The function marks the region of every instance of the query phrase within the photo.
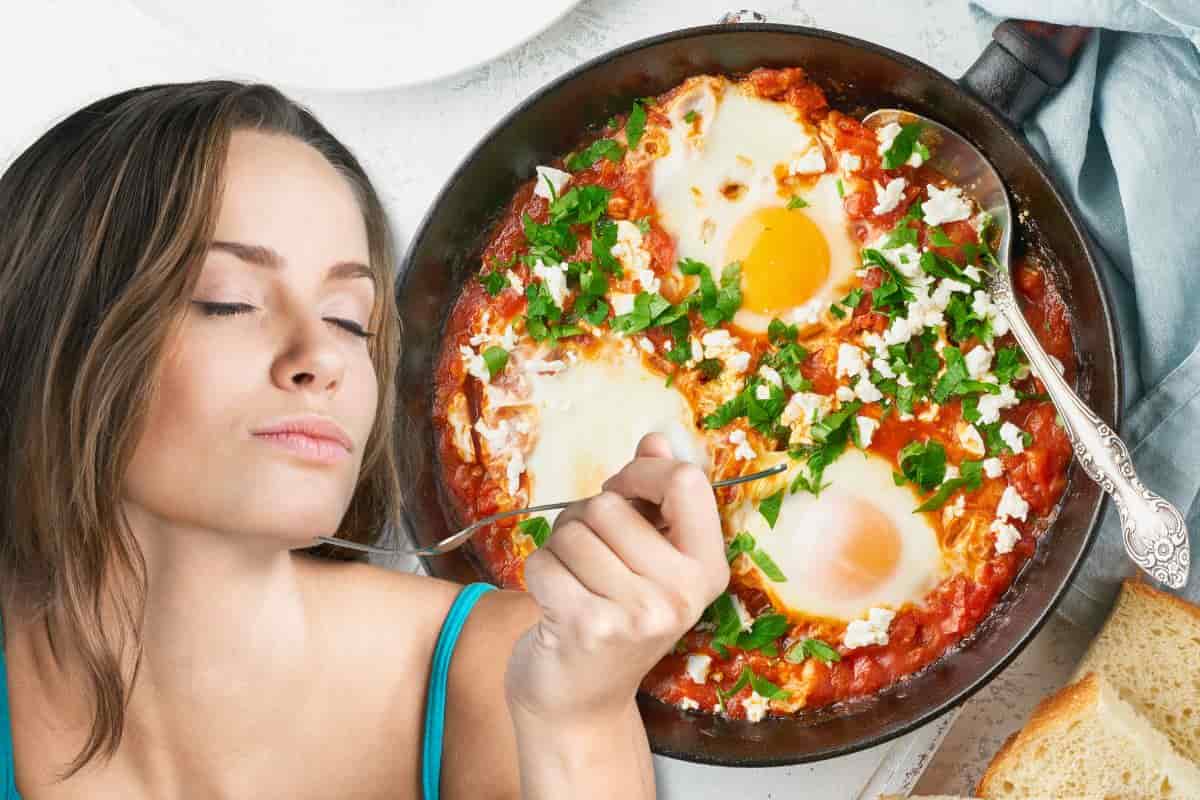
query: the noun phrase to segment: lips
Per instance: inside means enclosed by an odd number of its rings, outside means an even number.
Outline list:
[[[278,419],[251,432],[256,438],[271,441],[297,453],[324,462],[339,460],[354,450],[353,441],[344,429],[330,418],[313,415],[305,415]]]

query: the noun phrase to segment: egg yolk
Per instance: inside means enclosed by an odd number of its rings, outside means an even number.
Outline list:
[[[887,515],[861,497],[853,498],[838,498],[840,502],[829,503],[823,521],[825,529],[816,539],[811,557],[813,566],[822,572],[823,584],[838,587],[838,592],[852,596],[869,592],[887,580],[897,570],[901,549],[900,535]]]
[[[742,306],[753,311],[767,313],[795,307],[804,303],[826,282],[830,271],[830,248],[819,226],[801,209],[789,209],[785,207],[770,207],[760,209],[742,219],[733,230],[727,250],[727,263],[737,261],[742,265]]]

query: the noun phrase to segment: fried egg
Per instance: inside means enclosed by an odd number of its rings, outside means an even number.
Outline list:
[[[660,226],[674,236],[678,256],[707,263],[718,281],[724,266],[736,261],[741,265],[742,305],[732,323],[751,333],[763,333],[773,317],[805,326],[819,322],[822,313],[851,287],[859,249],[850,231],[838,190],[834,158],[821,142],[816,128],[803,120],[792,106],[759,98],[731,84],[710,78],[694,81],[668,102],[664,110],[673,125],[658,134],[650,176]]]
[[[530,487],[530,506],[597,495],[603,482],[633,459],[638,442],[646,433],[657,431],[666,435],[676,458],[693,462],[708,472],[711,464],[706,437],[697,430],[693,410],[681,393],[665,385],[662,376],[645,367],[639,350],[631,351],[606,341],[594,354],[565,363],[565,367],[551,371],[535,371],[530,374],[530,399],[537,410],[535,442],[524,460]],[[557,511],[544,514],[552,522]]]
[[[933,514],[912,512],[920,501],[909,486],[896,486],[890,461],[852,448],[824,469],[823,483],[828,485],[818,494],[785,491],[775,526],[771,528],[758,509],[758,499],[741,502],[728,515],[733,532],[749,531],[760,549],[772,558],[785,580],[772,580],[752,559],[743,560],[752,571],[747,577],[763,589],[778,610],[794,615],[848,621],[865,616],[872,607],[899,608],[906,603],[917,603],[947,574]]]

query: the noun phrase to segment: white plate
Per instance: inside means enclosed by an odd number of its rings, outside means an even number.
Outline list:
[[[136,8],[171,31],[200,56],[243,77],[251,77],[296,88],[335,90],[365,90],[415,85],[457,74],[501,55],[546,29],[580,0],[529,0],[517,4],[485,0],[230,0],[208,0],[202,3],[179,0],[129,0]]]

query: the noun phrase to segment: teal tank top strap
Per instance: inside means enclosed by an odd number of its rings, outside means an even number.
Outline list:
[[[0,618],[0,800],[20,800],[15,783],[15,769],[8,695],[8,684],[4,653],[4,639],[3,622]]]
[[[435,647],[429,679],[424,724],[421,765],[421,775],[424,800],[438,800],[440,792],[440,780],[443,745],[446,693],[451,658],[460,633],[472,608],[484,593],[497,588],[487,583],[472,583],[462,588],[449,610],[443,624]]]

